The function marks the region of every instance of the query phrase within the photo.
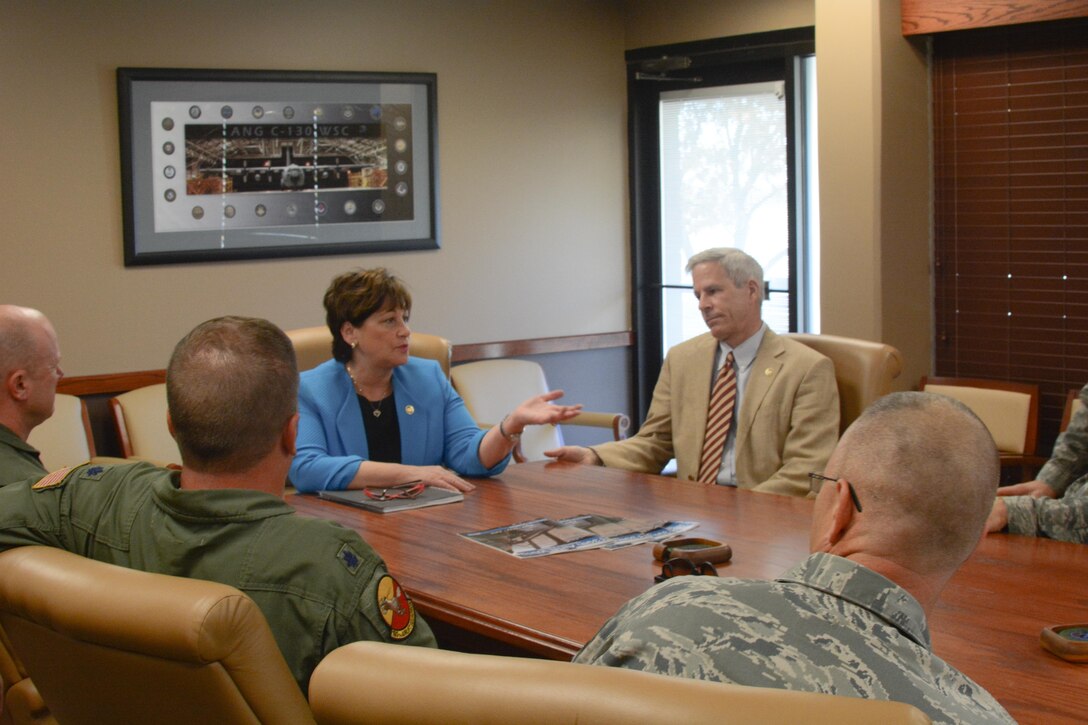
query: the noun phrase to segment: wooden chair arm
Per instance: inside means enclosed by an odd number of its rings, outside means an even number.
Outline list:
[[[573,418],[563,422],[563,425],[576,425],[598,427],[612,429],[614,440],[622,440],[627,437],[627,433],[630,427],[630,418],[623,414],[587,411],[583,411]]]

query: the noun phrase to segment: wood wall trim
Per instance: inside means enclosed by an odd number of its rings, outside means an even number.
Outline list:
[[[901,0],[901,17],[902,35],[907,36],[980,28],[1084,17],[1088,17],[1088,0],[1037,0],[1031,3],[1020,0]]]
[[[634,334],[629,331],[609,333],[455,345],[452,358],[454,363],[507,357],[627,347],[633,345]],[[112,395],[153,384],[165,382],[165,369],[71,377],[62,379],[58,385],[57,392],[78,396],[97,395]]]
[[[452,359],[454,363],[519,356],[591,350],[632,346],[634,337],[632,331],[572,336],[454,345]]]
[[[84,376],[66,377],[61,380],[57,388],[58,393],[81,396],[103,394],[117,394],[138,388],[165,382],[165,369]]]

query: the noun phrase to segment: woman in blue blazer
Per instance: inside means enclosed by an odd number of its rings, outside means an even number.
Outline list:
[[[526,400],[489,431],[480,430],[436,361],[408,358],[410,295],[399,279],[380,268],[346,273],[334,279],[324,297],[327,322],[333,335],[333,359],[301,374],[299,394],[299,424],[296,455],[290,470],[290,480],[300,491],[391,486],[417,480],[439,488],[467,491],[474,487],[461,476],[482,477],[502,472],[525,425],[561,422],[577,414],[581,407],[551,404],[563,391],[554,391]]]

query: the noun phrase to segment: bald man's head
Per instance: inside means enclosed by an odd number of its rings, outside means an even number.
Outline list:
[[[999,461],[995,445],[987,428],[966,406],[947,397],[930,393],[908,392],[887,395],[868,408],[843,436],[827,465],[826,474],[852,483],[865,510],[855,520],[868,545],[878,550],[871,552],[923,574],[952,572],[974,551],[993,502],[999,478]]]
[[[52,415],[56,386],[63,374],[60,368],[60,352],[55,330],[45,315],[34,309],[12,305],[0,305],[0,376],[5,387],[0,400],[0,420],[24,440],[32,429]]]

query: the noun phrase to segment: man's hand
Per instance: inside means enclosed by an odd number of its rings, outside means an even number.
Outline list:
[[[597,454],[589,448],[578,446],[564,446],[559,448],[543,451],[544,455],[550,458],[565,462],[579,463],[587,465],[603,465]]]
[[[1048,484],[1040,480],[1034,480],[997,489],[997,496],[1027,495],[1036,498],[1057,498],[1057,493]]]
[[[996,499],[994,503],[991,511],[986,521],[985,528],[986,533],[1000,532],[1006,528],[1008,524],[1008,510],[1005,502],[1000,499]]]

